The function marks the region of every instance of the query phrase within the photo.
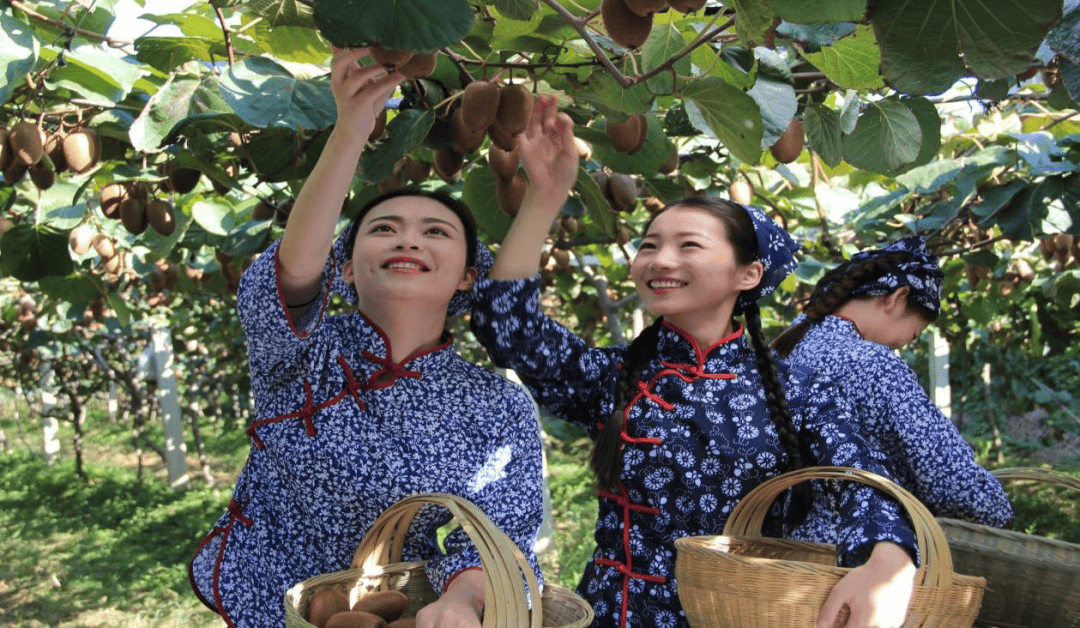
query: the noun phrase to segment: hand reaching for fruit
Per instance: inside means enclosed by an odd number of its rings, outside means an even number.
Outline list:
[[[334,132],[347,134],[349,138],[362,146],[373,130],[387,100],[399,84],[405,79],[404,75],[396,71],[389,71],[378,63],[365,66],[358,65],[361,59],[371,55],[368,48],[345,49],[333,48],[331,67],[331,87],[337,106],[337,121]]]
[[[577,177],[579,157],[574,141],[572,121],[568,115],[559,111],[556,97],[548,95],[539,97],[528,126],[518,139],[519,154],[528,176],[532,198],[540,202],[554,201],[560,208]]]

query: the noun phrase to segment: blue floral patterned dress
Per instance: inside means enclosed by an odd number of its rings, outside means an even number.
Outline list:
[[[740,330],[710,347],[700,347],[694,339],[666,322],[660,333],[656,358],[648,365],[625,412],[621,480],[618,491],[598,493],[599,509],[595,532],[597,547],[577,589],[594,607],[597,626],[683,627],[688,625],[676,593],[674,540],[682,536],[719,534],[732,508],[755,486],[786,469],[787,456],[770,419],[751,347]],[[593,438],[614,409],[616,383],[626,347],[594,348],[539,311],[538,276],[528,280],[506,281],[477,280],[478,296],[472,319],[473,329],[496,363],[514,369],[544,409],[586,428]],[[835,388],[805,371],[780,367],[794,421],[817,464],[862,467],[882,471],[864,456],[866,448],[846,410],[835,402]],[[847,521],[839,553],[844,564],[861,562],[875,541],[892,540],[914,551],[913,531],[897,505],[865,486],[851,484],[840,502]]]
[[[200,545],[190,564],[191,584],[202,601],[225,618],[229,626],[264,628],[284,625],[284,593],[297,581],[347,568],[362,536],[381,512],[404,497],[425,492],[447,492],[471,500],[511,537],[532,563],[539,578],[534,545],[543,514],[541,444],[534,406],[525,389],[457,356],[447,335],[441,345],[392,363],[387,338],[360,313],[324,316],[326,298],[293,325],[280,297],[276,243],[245,271],[238,295],[238,307],[248,340],[250,371],[257,417],[247,430],[252,442],[247,462],[239,474],[229,507]],[[481,565],[477,551],[459,528],[445,539],[445,553],[436,545],[436,529],[451,519],[445,508],[429,507],[416,516],[405,550],[407,560],[429,560],[427,574],[437,594],[456,573]],[[327,289],[336,270],[331,260],[322,282]]]
[[[811,368],[838,384],[848,399],[866,437],[894,479],[920,499],[934,515],[956,518],[998,527],[1008,526],[1013,517],[1011,505],[999,481],[975,461],[973,450],[954,426],[931,401],[911,368],[890,347],[864,339],[850,320],[836,316],[827,316],[821,323],[811,324],[802,340],[788,356],[790,363]],[[835,512],[823,507],[825,501],[815,501],[815,509],[795,534],[798,538],[829,542],[835,535]],[[805,317],[800,316],[794,323],[800,323]]]

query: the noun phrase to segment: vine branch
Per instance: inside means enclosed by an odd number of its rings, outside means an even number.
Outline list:
[[[228,61],[231,68],[235,63],[235,51],[232,42],[231,35],[231,31],[227,25],[224,13],[220,6],[213,0],[210,3],[218,19],[222,31],[227,53]]]
[[[56,20],[37,12],[19,0],[8,0],[9,4],[14,8],[37,20],[50,25],[75,34],[102,41],[114,48],[122,48],[126,46],[132,46],[133,42],[114,39],[102,34],[80,28],[74,27],[62,21]]]

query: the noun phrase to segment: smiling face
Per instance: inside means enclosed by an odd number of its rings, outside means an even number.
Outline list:
[[[452,211],[437,200],[420,196],[398,196],[381,202],[370,210],[359,225],[352,251],[352,258],[343,270],[344,279],[355,285],[361,311],[367,311],[395,300],[419,300],[444,309],[456,291],[470,288],[476,272],[466,267],[467,251],[465,230],[460,218]]]
[[[662,316],[678,327],[688,331],[730,321],[735,302],[740,293],[757,285],[761,281],[762,267],[761,262],[739,263],[723,222],[707,209],[677,205],[660,213],[652,222],[643,238],[638,252],[631,266],[631,275],[646,308],[655,315]]]

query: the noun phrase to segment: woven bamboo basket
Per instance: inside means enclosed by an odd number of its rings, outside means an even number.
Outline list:
[[[842,479],[868,484],[891,495],[903,505],[913,521],[922,562],[916,575],[905,628],[970,628],[976,617],[986,581],[982,578],[955,574],[945,536],[933,516],[913,495],[886,478],[865,471],[839,467],[811,467],[773,477],[752,490],[733,510],[721,535],[677,538],[676,574],[679,598],[692,628],[815,628],[818,612],[835,584],[851,570],[837,566],[835,545],[762,537],[761,528],[772,503],[783,491],[800,482],[815,479]],[[846,615],[839,618],[833,628],[845,625]]]
[[[485,514],[469,501],[452,495],[430,493],[404,498],[382,513],[362,540],[354,555],[350,569],[313,577],[291,587],[285,594],[286,628],[315,628],[306,619],[310,597],[318,590],[335,587],[348,597],[351,605],[368,593],[380,590],[397,590],[406,595],[410,601],[405,617],[413,617],[420,608],[437,599],[426,577],[424,562],[402,562],[402,552],[413,517],[425,506],[438,505],[447,508],[478,550],[484,567],[485,597],[484,628],[583,628],[593,621],[593,611],[587,602],[575,593],[553,584],[545,584],[538,604],[529,604],[530,594],[539,591],[537,579],[527,559],[509,537],[495,526]]]
[[[940,523],[948,539],[954,562],[958,569],[987,578],[988,588],[977,620],[977,624],[1007,628],[1080,628],[1080,545],[1033,535],[940,517]],[[1080,491],[1080,480],[1062,473],[1038,468],[1011,468],[992,471],[999,480],[1030,480],[1047,483]]]

